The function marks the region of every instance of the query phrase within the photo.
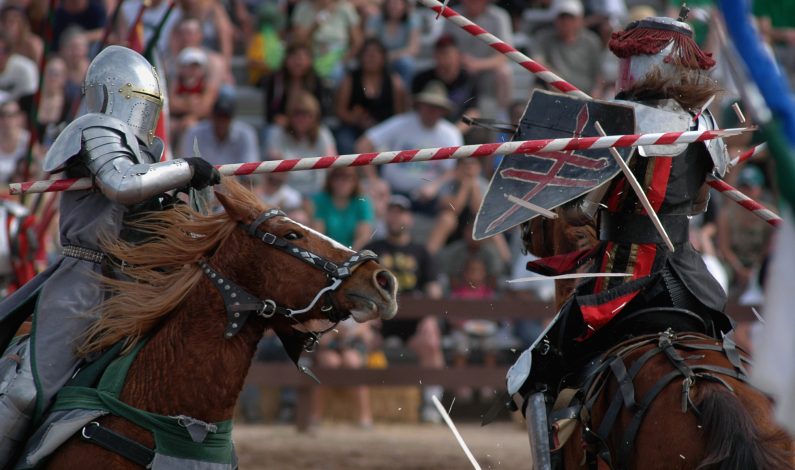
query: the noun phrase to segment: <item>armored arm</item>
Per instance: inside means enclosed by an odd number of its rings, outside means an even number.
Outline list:
[[[126,205],[135,204],[167,191],[188,185],[193,177],[191,166],[184,160],[180,159],[166,162],[152,163],[135,163],[147,160],[140,155],[141,149],[134,145],[129,145],[129,140],[119,131],[103,127],[92,127],[83,130],[82,136],[83,144],[82,160],[94,177],[97,185],[106,197],[113,201]]]

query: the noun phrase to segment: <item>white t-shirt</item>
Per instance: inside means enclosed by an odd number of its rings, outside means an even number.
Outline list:
[[[20,97],[33,94],[37,91],[39,79],[38,69],[35,63],[29,58],[16,54],[12,54],[8,59],[5,69],[0,72],[0,90],[7,92],[14,100],[18,100]]]
[[[219,141],[213,129],[212,117],[199,122],[187,130],[180,141],[179,155],[183,157],[193,156],[194,140],[198,141],[198,147],[201,154],[207,161],[215,165],[256,162],[260,161],[259,156],[259,145],[255,130],[250,124],[236,119],[232,120],[227,138],[223,141]]]
[[[326,127],[321,125],[318,132],[318,137],[313,144],[308,140],[296,140],[291,136],[280,126],[273,126],[268,137],[266,154],[268,158],[286,159],[316,157],[331,155],[337,155],[336,145],[332,134]],[[322,190],[326,180],[326,171],[316,170],[290,172],[287,180],[287,184],[299,191],[303,196],[310,196]]]
[[[365,133],[365,137],[372,143],[378,151],[404,150],[441,147],[458,146],[463,145],[463,139],[459,130],[452,124],[444,119],[440,119],[433,128],[427,128],[422,125],[418,115],[414,111],[392,117],[371,128]],[[400,193],[408,194],[439,177],[448,170],[455,168],[455,160],[443,160],[385,165],[382,169],[382,177],[389,182],[393,190]]]
[[[272,206],[277,207],[285,211],[292,210],[301,207],[302,199],[301,194],[295,189],[284,183],[275,193],[269,195],[267,194],[260,194],[260,198],[266,203]]]
[[[0,183],[7,183],[15,171],[18,160],[26,156],[29,143],[30,135],[28,131],[23,129],[20,132],[18,140],[15,149],[10,153],[6,153],[0,150]]]

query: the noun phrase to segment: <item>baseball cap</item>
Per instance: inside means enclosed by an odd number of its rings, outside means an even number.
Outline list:
[[[449,33],[445,33],[440,36],[437,40],[434,45],[434,49],[437,50],[450,46],[456,46],[456,41],[454,37]]]
[[[177,59],[179,65],[183,65],[196,64],[203,66],[207,63],[208,59],[207,55],[202,49],[194,47],[187,47],[182,50],[178,55]]]
[[[213,107],[213,114],[220,115],[233,116],[236,108],[236,99],[235,94],[233,91],[222,88],[218,95]]]
[[[762,187],[765,183],[765,178],[764,174],[760,168],[754,165],[745,165],[742,169],[738,177],[738,181],[737,182],[738,186],[755,187]]]
[[[578,0],[554,0],[551,6],[551,10],[556,17],[562,14],[568,14],[574,16],[582,16],[584,12],[582,3]]]
[[[410,200],[405,196],[398,194],[393,194],[389,199],[387,208],[395,207],[399,207],[405,210],[411,210],[412,205]]]

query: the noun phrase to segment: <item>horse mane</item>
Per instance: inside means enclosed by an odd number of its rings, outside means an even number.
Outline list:
[[[102,239],[102,249],[113,261],[114,267],[124,275],[117,278],[100,276],[101,285],[111,296],[92,312],[98,319],[89,327],[80,340],[76,351],[83,356],[101,351],[120,341],[125,340],[124,352],[128,352],[139,341],[164,317],[181,303],[201,279],[202,273],[197,262],[219,247],[237,225],[226,212],[204,215],[193,210],[186,204],[176,204],[169,209],[144,213],[126,226],[147,234],[143,243],[132,243],[115,238]],[[225,178],[222,183],[223,194],[237,207],[247,207],[256,210],[264,208],[264,204],[250,191],[233,179]]]

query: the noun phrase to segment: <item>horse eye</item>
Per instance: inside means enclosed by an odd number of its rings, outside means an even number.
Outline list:
[[[292,231],[288,233],[283,237],[287,240],[293,241],[302,238],[301,234],[297,232]]]

